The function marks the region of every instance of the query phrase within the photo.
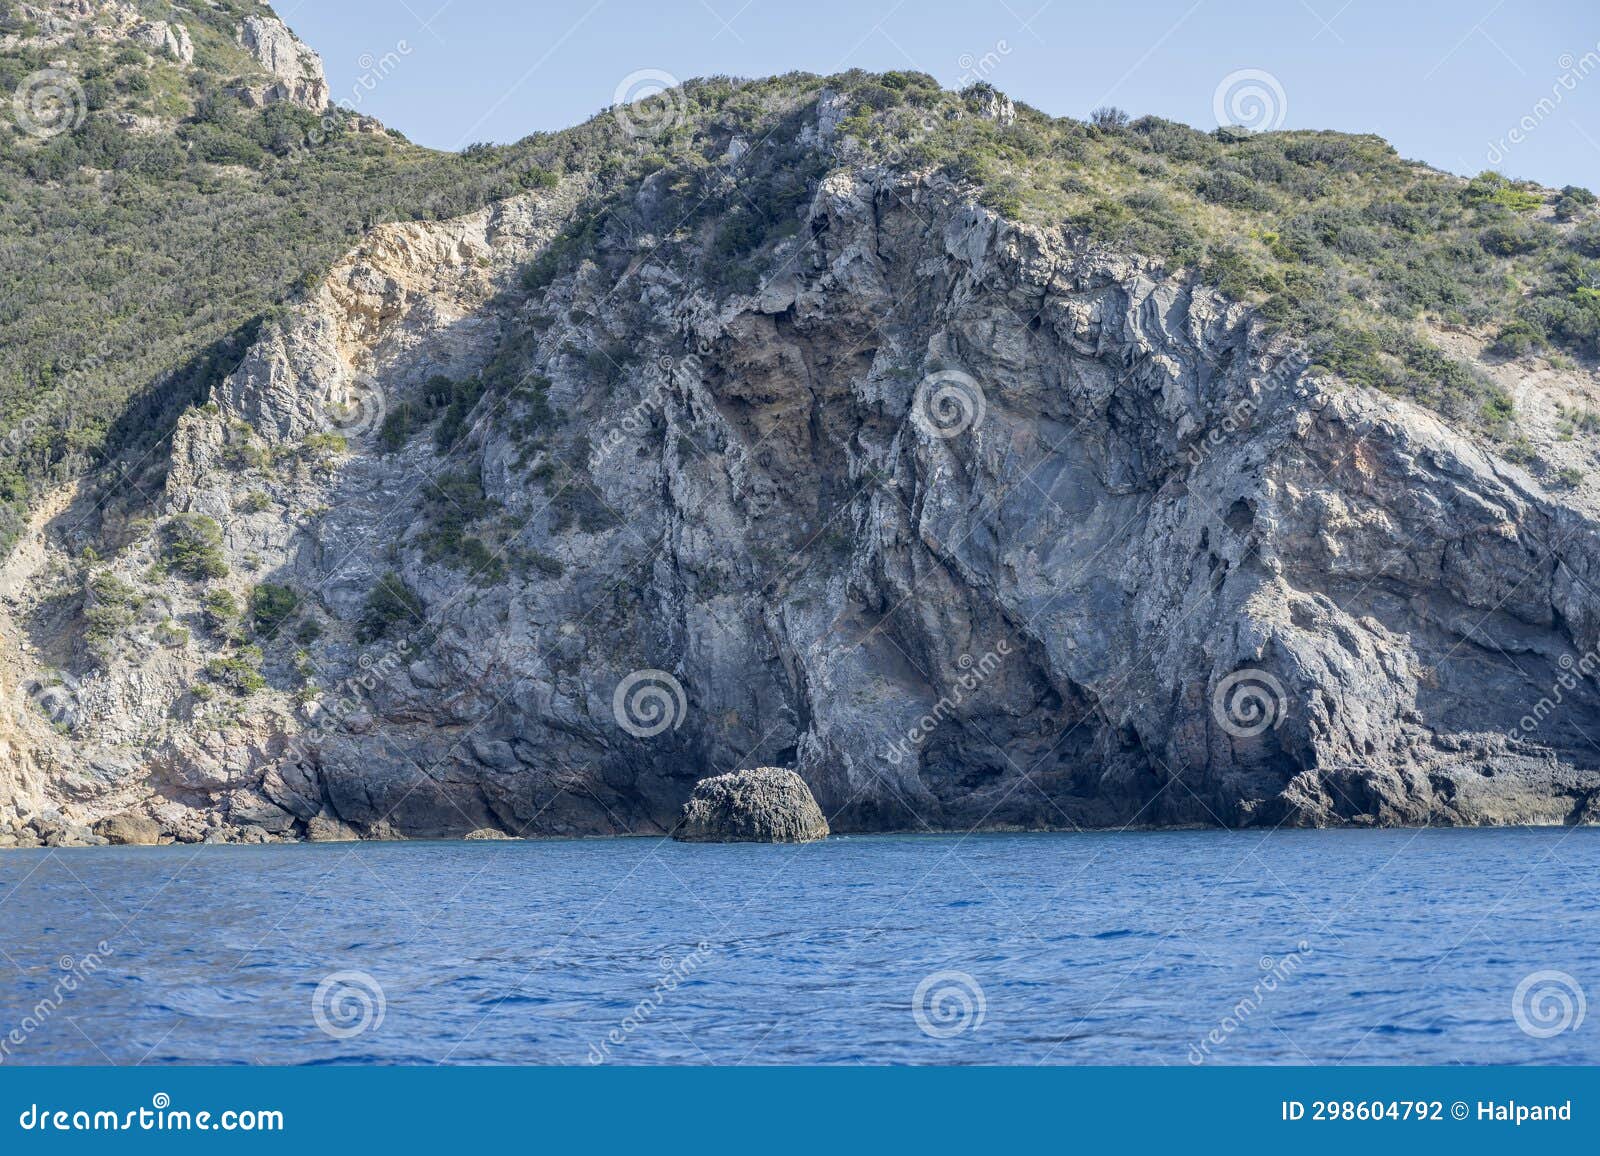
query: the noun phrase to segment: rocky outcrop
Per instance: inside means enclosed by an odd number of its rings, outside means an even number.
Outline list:
[[[162,21],[153,21],[136,25],[128,35],[132,41],[157,52],[163,52],[182,63],[188,64],[194,61],[194,48],[187,29],[181,24]]]
[[[1556,492],[1427,411],[1307,367],[1292,342],[1191,274],[1005,220],[948,180],[920,172],[843,167],[830,172],[747,290],[719,289],[692,273],[705,245],[674,251],[650,180],[606,208],[615,230],[588,229],[591,257],[553,279],[520,276],[575,219],[582,181],[524,195],[462,220],[380,227],[254,347],[175,432],[169,474],[148,518],[105,527],[116,547],[88,567],[46,520],[0,570],[0,636],[30,641],[0,655],[6,690],[28,706],[0,739],[0,815],[59,807],[80,822],[136,807],[184,840],[299,839],[338,823],[366,838],[669,832],[708,771],[757,762],[793,766],[839,831],[1188,825],[1592,823],[1600,800],[1598,526],[1582,490]],[[91,658],[72,616],[101,569],[134,590],[107,653]],[[219,589],[244,606],[261,585],[294,591],[294,611],[273,626],[212,622],[206,603]],[[185,576],[166,557],[174,525],[213,519],[221,576]],[[820,148],[831,112],[826,98],[799,139]],[[93,512],[61,499],[56,525],[79,526]]]
[[[762,767],[706,778],[697,783],[672,838],[686,842],[736,842],[803,843],[827,838],[830,827],[803,779],[792,770]]]
[[[161,841],[161,829],[154,821],[138,813],[121,813],[107,817],[96,824],[95,833],[101,836],[108,842],[115,845],[154,845]]]
[[[277,83],[250,90],[256,104],[269,104],[283,101],[315,111],[322,111],[328,104],[329,91],[320,57],[300,40],[276,17],[252,15],[244,18],[238,32],[238,42]]]
[[[68,818],[55,808],[49,808],[26,819],[0,823],[0,848],[61,848],[103,845],[108,842],[107,838]]]

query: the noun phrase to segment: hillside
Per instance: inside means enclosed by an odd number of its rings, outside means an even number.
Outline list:
[[[1505,394],[1464,359],[1443,355],[1432,329],[1462,330],[1501,356],[1545,355],[1559,368],[1600,355],[1600,227],[1586,190],[1542,190],[1485,175],[1469,183],[1402,160],[1379,139],[1331,133],[1211,134],[1107,109],[1088,123],[1045,115],[983,88],[957,97],[920,74],[693,82],[622,126],[607,114],[575,129],[457,155],[424,150],[328,98],[312,53],[316,83],[276,78],[243,43],[246,20],[279,29],[267,6],[235,0],[189,9],[107,0],[30,4],[0,3],[0,89],[44,92],[43,126],[17,125],[18,106],[0,108],[0,225],[12,240],[0,254],[0,476],[14,512],[0,516],[0,547],[8,547],[31,484],[62,480],[170,422],[233,363],[259,324],[377,221],[448,218],[572,173],[598,181],[589,219],[606,220],[607,198],[663,166],[685,230],[719,220],[709,283],[739,289],[769,246],[798,226],[797,209],[824,172],[837,164],[885,163],[946,173],[1005,215],[1188,269],[1307,340],[1317,359],[1347,378],[1421,400],[1455,421],[1488,430],[1530,463]],[[795,148],[796,116],[826,88],[841,131],[826,155]],[[739,165],[748,179],[727,181],[723,154],[734,137],[763,146]],[[992,103],[996,116],[962,115]],[[67,77],[57,96],[51,70]]]
[[[703,775],[758,763],[798,768],[839,830],[919,826],[1591,821],[1598,810],[1600,697],[1569,670],[1600,641],[1593,591],[1600,414],[1600,218],[1587,191],[1452,176],[1400,158],[1380,139],[1327,132],[1210,133],[1105,109],[1085,121],[1045,116],[983,86],[952,94],[918,73],[701,80],[566,131],[454,155],[423,151],[354,112],[329,111],[320,65],[258,6],[222,2],[205,10],[66,0],[0,15],[7,84],[45,73],[68,98],[65,120],[3,128],[0,383],[10,507],[0,670],[25,707],[0,752],[0,814],[63,812],[74,825],[134,809],[182,839],[662,831]]]

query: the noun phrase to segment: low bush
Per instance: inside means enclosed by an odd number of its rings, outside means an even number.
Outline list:
[[[250,616],[255,631],[262,636],[274,637],[282,626],[297,610],[300,600],[295,591],[287,586],[269,583],[263,583],[254,587],[250,596]]]
[[[205,515],[187,513],[174,516],[163,528],[162,560],[168,567],[193,580],[225,577],[230,570],[222,556],[222,529],[215,519]]]

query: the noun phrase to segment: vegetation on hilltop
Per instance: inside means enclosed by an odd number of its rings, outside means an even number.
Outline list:
[[[527,271],[533,290],[584,260],[625,251],[636,197],[646,179],[679,227],[658,241],[696,253],[696,272],[713,293],[753,287],[770,247],[796,230],[817,181],[837,165],[884,163],[945,172],[1004,214],[1190,268],[1307,340],[1320,362],[1352,379],[1417,399],[1458,421],[1505,432],[1511,404],[1474,368],[1449,358],[1428,341],[1423,321],[1493,333],[1506,356],[1542,351],[1600,356],[1600,229],[1591,195],[1577,188],[1554,193],[1487,174],[1469,182],[1401,159],[1379,138],[1323,132],[1205,133],[1153,117],[1053,118],[1021,105],[1010,122],[982,114],[998,97],[982,85],[957,96],[920,73],[695,80],[639,109],[640,133],[604,114],[566,131],[451,154],[424,149],[347,112],[325,118],[285,105],[248,109],[231,91],[250,66],[231,34],[247,4],[221,0],[181,14],[197,48],[189,69],[135,47],[80,38],[42,52],[23,45],[0,56],[0,92],[45,66],[63,66],[83,83],[88,113],[72,131],[42,139],[0,120],[0,518],[0,555],[11,545],[33,490],[121,452],[147,449],[236,362],[257,327],[378,221],[456,216],[508,195],[582,173],[592,191],[573,228]],[[827,148],[805,134],[826,89],[844,117]],[[29,34],[13,5],[0,1],[0,33]],[[749,150],[730,162],[735,137]]]

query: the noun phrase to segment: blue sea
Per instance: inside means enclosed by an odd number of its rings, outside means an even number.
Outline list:
[[[1600,991],[1600,829],[1549,829],[1007,834],[841,837],[802,847],[683,845],[655,839],[120,848],[0,852],[0,1064],[1140,1064],[1600,1063],[1600,1024],[1586,1002]]]

